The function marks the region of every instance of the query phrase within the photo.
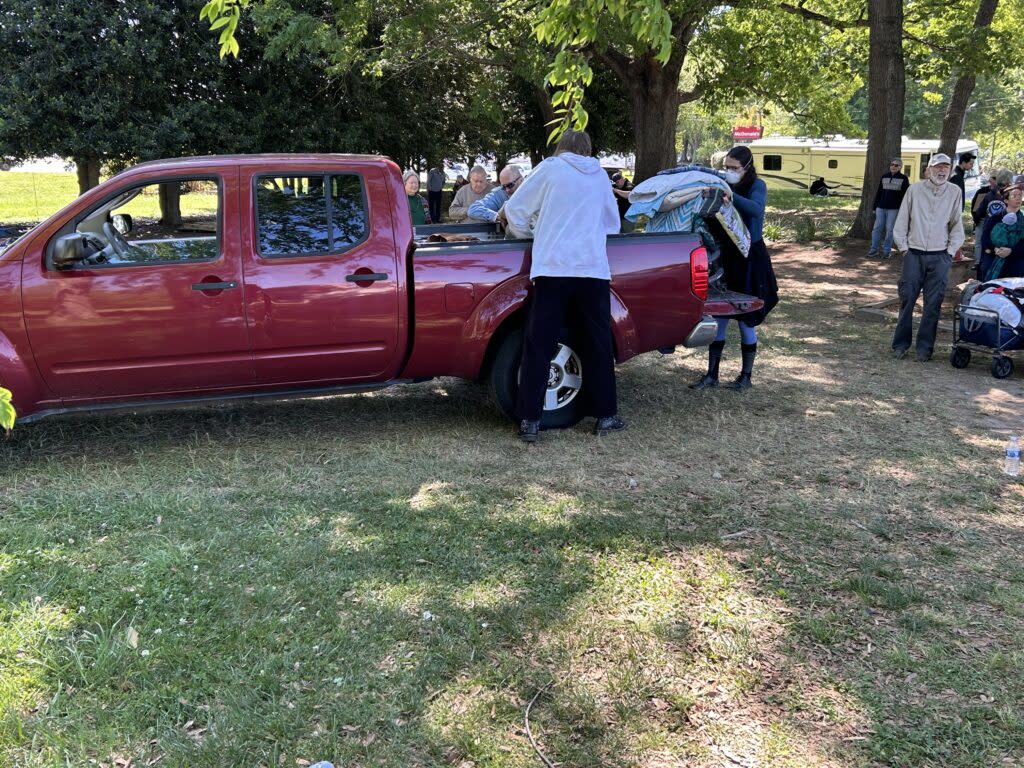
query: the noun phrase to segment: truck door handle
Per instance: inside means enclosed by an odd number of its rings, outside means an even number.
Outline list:
[[[236,281],[225,281],[223,282],[201,282],[192,285],[192,290],[197,291],[217,291],[236,288],[238,284]]]
[[[346,281],[355,283],[372,282],[386,280],[388,279],[388,273],[360,272],[356,272],[346,276]]]

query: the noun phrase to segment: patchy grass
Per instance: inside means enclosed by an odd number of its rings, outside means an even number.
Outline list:
[[[834,242],[844,237],[852,222],[859,204],[859,199],[850,197],[814,197],[801,190],[769,190],[765,227],[765,237],[767,241],[808,243],[814,241]]]
[[[694,393],[683,386],[702,372],[702,352],[644,356],[619,369],[621,405],[631,431],[598,441],[584,428],[545,435],[537,449],[524,449],[473,384],[444,380],[369,395],[150,415],[48,421],[20,428],[0,450],[0,756],[16,766],[100,765],[290,766],[325,758],[345,766],[530,766],[539,764],[525,734],[524,709],[532,701],[531,728],[545,754],[565,766],[995,766],[1024,764],[1024,671],[1021,485],[1004,483],[997,466],[1005,430],[1021,423],[1021,387],[1012,379],[996,383],[984,370],[894,361],[886,355],[888,329],[855,323],[844,309],[845,293],[893,288],[888,266],[811,251],[776,254],[784,301],[763,328],[753,391]],[[722,374],[737,368],[738,350],[731,339]]]

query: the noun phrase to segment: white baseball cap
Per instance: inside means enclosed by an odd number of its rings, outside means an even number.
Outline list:
[[[951,158],[947,155],[942,153],[934,154],[929,161],[928,166],[929,167],[935,166],[941,164],[952,165]]]

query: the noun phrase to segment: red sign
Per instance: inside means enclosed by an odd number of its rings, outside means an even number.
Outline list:
[[[733,140],[753,140],[762,138],[763,132],[763,128],[754,126],[738,126],[733,128],[732,133]]]

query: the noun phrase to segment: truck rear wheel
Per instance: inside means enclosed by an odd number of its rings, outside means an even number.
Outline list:
[[[572,427],[586,415],[586,398],[584,390],[584,373],[579,353],[580,344],[573,341],[568,331],[564,329],[560,332],[558,347],[551,363],[541,423],[543,429]],[[523,334],[520,328],[508,334],[501,342],[490,370],[488,383],[492,396],[500,410],[513,421],[517,419],[516,408],[519,386],[519,375],[523,341]]]

